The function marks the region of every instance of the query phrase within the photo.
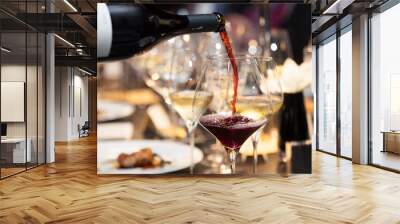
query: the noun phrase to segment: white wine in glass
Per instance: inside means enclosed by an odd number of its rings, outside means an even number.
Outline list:
[[[252,96],[248,97],[242,97],[238,98],[236,106],[238,112],[243,114],[250,118],[257,119],[271,115],[276,113],[281,108],[283,103],[281,100],[277,99],[273,99],[273,96],[272,98],[267,100],[263,98],[255,97]]]
[[[278,76],[277,78],[276,64],[274,60],[270,57],[256,57],[255,60],[257,64],[258,71],[261,73],[260,80],[256,80],[260,83],[259,87],[262,92],[269,97],[267,109],[267,115],[269,119],[271,116],[279,111],[283,104],[283,93],[281,85]],[[257,149],[258,143],[261,133],[259,129],[252,137],[253,151],[253,173],[257,173],[258,154]],[[257,106],[256,110],[259,110]]]
[[[211,102],[214,95],[210,92],[202,91],[196,94],[197,99],[194,101],[195,94],[195,90],[183,90],[181,91],[173,92],[170,96],[172,106],[178,113],[185,122],[187,128],[190,133],[195,126],[199,118],[205,111]]]
[[[250,96],[251,97],[244,96],[246,97],[241,97],[237,99],[236,105],[237,111],[247,117],[249,117],[253,119],[259,119],[265,117],[266,117],[271,113],[270,104],[269,100],[264,97]]]

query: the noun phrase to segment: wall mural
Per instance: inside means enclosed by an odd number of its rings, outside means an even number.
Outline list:
[[[266,4],[193,4],[141,6],[131,3],[98,3],[97,29],[98,53],[98,134],[97,162],[98,174],[222,174],[243,174],[247,175],[273,173],[285,175],[292,173],[311,173],[311,140],[313,108],[313,100],[311,90],[311,10],[309,5],[280,3]]]

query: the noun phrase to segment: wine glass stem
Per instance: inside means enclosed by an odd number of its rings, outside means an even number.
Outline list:
[[[190,174],[193,174],[194,166],[194,154],[195,138],[195,134],[193,128],[192,130],[188,129],[188,133],[190,148]]]
[[[174,126],[178,124],[178,120],[175,112],[169,99],[167,103],[167,100],[165,100],[167,105],[167,108],[169,116],[171,119],[172,125]]]
[[[258,153],[257,149],[259,140],[260,137],[262,132],[262,128],[260,128],[260,129],[256,131],[252,137],[253,153],[253,173],[255,174],[257,173],[258,157]]]
[[[256,174],[257,172],[258,156],[257,148],[258,144],[258,138],[256,137],[252,137],[253,153],[253,173]]]
[[[235,149],[231,148],[226,148],[231,165],[231,174],[235,174],[236,172],[236,158],[237,154]]]

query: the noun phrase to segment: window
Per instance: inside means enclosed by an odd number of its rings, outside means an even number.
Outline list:
[[[400,45],[398,41],[400,38],[400,33],[397,27],[400,20],[400,3],[381,13],[373,15],[371,19],[371,93],[370,102],[371,106],[370,114],[371,126],[370,135],[372,142],[371,156],[373,164],[397,170],[400,170],[400,102],[398,97],[400,94],[400,66],[399,59]]]
[[[324,151],[332,153],[336,153],[336,90],[336,42],[335,35],[326,41],[326,43],[319,45],[318,52],[318,84],[318,97],[317,101],[318,113],[318,149]]]
[[[45,68],[44,68],[46,55],[45,48],[45,35],[30,27],[8,14],[0,11],[0,17],[9,22],[0,24],[0,83],[1,102],[0,109],[1,136],[0,153],[0,178],[4,178],[37,166],[46,162],[45,161]],[[21,12],[33,13],[37,13],[41,12],[44,1],[25,2],[21,1],[17,3]],[[16,1],[0,1],[0,7],[15,6]],[[8,7],[12,9],[16,7]]]

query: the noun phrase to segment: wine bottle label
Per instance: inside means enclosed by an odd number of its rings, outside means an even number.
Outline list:
[[[112,42],[112,23],[110,13],[108,8],[106,4],[104,3],[98,3],[97,6],[97,58],[101,58],[109,56],[111,50]]]

